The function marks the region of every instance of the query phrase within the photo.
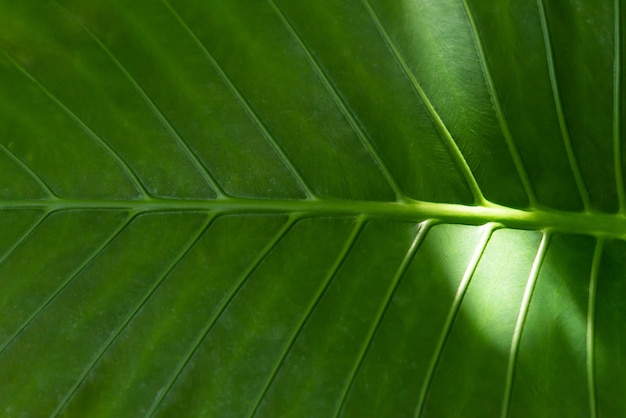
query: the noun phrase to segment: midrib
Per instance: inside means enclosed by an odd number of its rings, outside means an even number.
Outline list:
[[[363,216],[373,219],[391,219],[411,221],[421,221],[427,219],[434,219],[447,223],[472,224],[496,223],[506,227],[537,230],[543,229],[600,236],[626,237],[626,217],[620,214],[606,214],[583,212],[567,212],[547,209],[535,210],[519,210],[492,204],[484,206],[473,206],[415,201],[405,202],[382,202],[321,199],[291,200],[274,200],[235,198],[203,200],[188,200],[155,198],[135,200],[96,200],[66,199],[0,201],[0,210],[39,209],[46,211],[115,209],[133,212],[196,211],[215,211],[226,214],[231,213],[281,213],[298,214],[302,216]]]

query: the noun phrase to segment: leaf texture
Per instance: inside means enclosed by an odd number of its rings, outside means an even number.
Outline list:
[[[290,0],[30,1],[0,3],[0,415],[8,417],[179,417],[613,417],[626,415],[623,334],[626,234],[622,114],[622,1],[326,0],[304,3]]]

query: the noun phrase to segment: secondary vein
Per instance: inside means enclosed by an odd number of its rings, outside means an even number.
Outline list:
[[[312,314],[348,256],[361,233],[365,224],[365,218],[358,218],[354,227],[339,253],[335,261],[329,270],[312,302],[308,308],[306,313],[298,324],[295,331],[290,338],[264,385],[259,395],[249,416],[251,418],[255,416],[260,408],[262,402],[295,343]]]
[[[0,345],[0,354],[17,339],[22,332],[48,307],[75,278],[102,253],[115,238],[119,236],[122,232],[131,222],[137,215],[137,213],[128,215],[126,218],[101,245],[92,252],[74,272],[70,274],[66,280],[32,313],[4,343]]]
[[[483,43],[479,33],[475,19],[467,0],[462,0],[463,5],[475,43],[483,72],[489,91],[498,121],[502,131],[508,148],[528,199],[530,207],[537,207],[537,199],[531,182],[527,172],[522,158],[513,138],[503,111],[487,60]]]
[[[501,413],[501,418],[505,418],[509,415],[511,397],[513,388],[514,373],[520,345],[522,333],[534,289],[543,260],[546,252],[550,237],[550,232],[544,231],[538,250],[534,259],[522,300],[519,314],[517,320],[512,339],[508,362],[507,373],[505,384],[504,396]]]
[[[550,81],[559,125],[567,157],[574,177],[575,183],[586,211],[591,210],[591,204],[588,191],[585,185],[576,156],[573,149],[568,127],[564,113],[555,69],[554,56],[546,14],[545,7],[543,0],[537,0],[544,43],[547,62]]]
[[[389,170],[386,164],[372,143],[370,139],[357,122],[345,100],[339,93],[337,89],[312,53],[309,48],[280,8],[274,2],[270,0],[270,4],[273,9],[289,33],[296,41],[304,52],[316,73],[321,81],[332,96],[335,102],[342,112],[353,130],[378,167],[389,186],[393,191],[397,201],[401,202],[407,200],[397,182]]]
[[[52,212],[50,211],[45,211],[36,221],[31,224],[29,228],[24,231],[23,233],[4,254],[0,256],[0,265],[14,252],[25,242],[30,238],[35,231],[40,227]]]
[[[422,416],[424,411],[427,396],[430,390],[436,369],[438,365],[455,320],[468,287],[480,260],[494,231],[500,225],[491,223],[484,226],[483,233],[471,259],[461,280],[441,333],[438,340],[436,348],[430,361],[416,407],[414,413],[414,417],[418,418]]]
[[[181,359],[175,368],[172,374],[159,393],[146,413],[145,417],[153,417],[171,391],[183,371],[222,314],[249,278],[268,255],[288,233],[296,222],[297,218],[295,216],[290,218],[281,228],[256,258],[249,267],[240,277],[238,281],[224,298],[216,309],[213,315],[208,319],[206,324]]]
[[[387,32],[375,11],[367,0],[362,0],[363,3],[380,34],[392,53],[395,59],[411,82],[412,86],[420,98],[433,122],[451,153],[456,164],[467,182],[474,199],[474,203],[479,205],[487,203],[477,182],[472,171],[463,154],[441,118],[434,107],[397,47]]]
[[[106,141],[92,129],[68,107],[29,72],[18,63],[14,58],[9,55],[6,51],[2,50],[2,54],[12,63],[15,68],[19,71],[38,87],[48,98],[63,110],[69,118],[79,126],[83,132],[106,151],[116,162],[122,169],[125,175],[141,195],[144,199],[148,199],[152,196],[148,191],[143,183],[138,176],[120,154],[110,146],[110,144]]]
[[[101,347],[98,351],[95,357],[84,369],[79,378],[57,405],[50,417],[56,417],[60,415],[75,396],[84,382],[110,348],[153,294],[161,284],[191,250],[202,236],[216,216],[212,213],[207,219],[202,227],[198,231],[184,246],[166,268],[154,284],[150,287],[148,291]]]
[[[206,165],[200,159],[192,149],[188,143],[181,135],[144,89],[130,72],[97,35],[84,25],[81,25],[84,29],[105,53],[111,59],[133,86],[151,111],[167,131],[170,136],[175,142],[204,178],[219,198],[225,198],[226,194]]]
[[[231,79],[208,49],[173,7],[165,0],[162,1],[177,21],[189,35],[204,54],[214,69],[232,93],[257,128],[266,140],[272,147],[300,187],[309,199],[313,200],[318,198],[316,194],[283,148],[261,120],[248,101],[239,90]]]
[[[0,149],[25,172],[32,178],[50,199],[58,199],[59,197],[41,177],[28,165],[7,148],[4,145],[0,144]]]
[[[614,80],[613,91],[613,147],[615,176],[620,212],[623,213],[626,211],[626,194],[623,175],[622,149],[621,138],[621,115],[622,111],[621,98],[622,79],[621,44],[622,29],[621,20],[621,0],[614,0],[614,61],[613,76]]]
[[[392,280],[381,305],[365,339],[365,343],[361,347],[346,384],[340,396],[336,411],[334,415],[335,418],[339,417],[344,406],[357,375],[370,348],[384,316],[392,300],[398,286],[406,271],[434,222],[427,220],[421,224],[419,230],[414,238]]]
[[[590,276],[589,295],[588,299],[587,332],[587,341],[586,339],[587,355],[586,361],[587,365],[587,374],[588,392],[591,418],[597,418],[597,412],[596,382],[595,377],[595,319],[597,295],[597,290],[598,278],[604,243],[604,237],[599,237],[596,242]]]

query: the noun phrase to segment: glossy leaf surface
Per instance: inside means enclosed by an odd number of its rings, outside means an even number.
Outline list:
[[[305,3],[292,0],[0,1],[0,415],[8,417],[66,416],[71,417],[335,417],[612,417],[625,415],[626,353],[623,349],[626,277],[626,198],[623,163],[623,40],[621,0],[513,1],[443,0],[320,0]]]

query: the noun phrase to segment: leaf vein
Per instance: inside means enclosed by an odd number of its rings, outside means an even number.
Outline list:
[[[576,156],[573,149],[566,118],[564,114],[562,102],[556,74],[553,49],[548,25],[545,7],[543,0],[537,0],[545,49],[549,75],[553,97],[560,129],[566,153],[575,182],[577,188],[581,198],[585,212],[591,210],[591,205],[588,191],[585,185]]]
[[[421,417],[424,411],[427,397],[431,387],[434,376],[442,355],[445,346],[464,297],[475,271],[482,256],[493,233],[500,225],[494,223],[490,223],[483,226],[483,233],[461,280],[445,322],[434,352],[428,367],[424,381],[414,413],[415,418]]]
[[[595,320],[597,296],[597,290],[598,278],[604,243],[604,237],[598,237],[594,251],[590,277],[588,306],[586,343],[587,353],[586,357],[588,392],[591,418],[597,418],[597,413],[596,379],[595,364]]]
[[[149,199],[151,196],[140,179],[121,155],[111,147],[107,141],[93,130],[68,107],[29,72],[24,68],[11,56],[5,50],[1,50],[3,55],[12,63],[12,65],[32,82],[53,102],[63,110],[70,118],[74,122],[80,127],[82,131],[105,150],[116,162],[122,169],[124,173],[144,199]]]
[[[470,6],[467,0],[462,0],[462,2],[474,40],[483,72],[489,91],[498,121],[510,153],[528,199],[530,207],[536,207],[537,201],[535,193],[519,150],[516,145],[509,128],[508,123],[505,117],[486,56],[485,49],[482,39],[479,33],[478,27]]]
[[[403,259],[391,282],[389,289],[383,299],[383,303],[378,312],[365,340],[365,343],[359,352],[346,384],[341,393],[334,417],[338,418],[344,406],[351,388],[352,388],[357,375],[370,348],[384,316],[390,304],[400,282],[431,227],[435,222],[432,220],[427,220],[421,223],[420,228]]]
[[[104,242],[86,258],[86,260],[51,294],[49,298],[42,303],[12,335],[4,344],[0,345],[0,354],[6,350],[19,336],[62,292],[88,265],[102,253],[106,248],[130,223],[136,216],[136,214],[132,214],[123,221]]]
[[[621,133],[621,116],[622,110],[621,97],[622,79],[621,70],[622,72],[621,47],[622,28],[621,19],[621,0],[614,0],[614,61],[613,76],[614,80],[613,87],[613,142],[614,164],[615,175],[619,206],[619,211],[622,213],[626,212],[626,194],[623,173]]]
[[[83,28],[120,70],[133,86],[151,111],[157,118],[177,145],[192,163],[202,176],[215,192],[219,198],[224,198],[226,194],[206,165],[193,150],[188,143],[177,130],[148,94],[146,91],[125,66],[105,44],[102,40],[85,25],[81,22],[78,22]],[[69,14],[77,20],[75,16],[62,6]]]
[[[11,201],[0,201],[0,210],[35,209],[52,212],[62,210],[90,210],[113,209],[144,212],[163,212],[216,211],[222,213],[263,213],[297,214],[304,217],[325,216],[354,216],[365,215],[371,218],[387,218],[418,222],[431,218],[444,222],[459,224],[479,225],[489,222],[497,222],[508,228],[540,230],[548,227],[555,231],[584,234],[597,236],[601,235],[626,239],[626,217],[592,212],[572,212],[550,209],[521,210],[495,205],[485,207],[418,201],[400,204],[395,202],[329,199],[309,200],[276,200],[233,197],[227,200],[191,200],[154,198],[148,201],[126,200],[64,199],[56,201],[19,200]]]
[[[136,316],[141,309],[167,277],[193,248],[216,217],[216,214],[210,214],[202,228],[199,228],[199,232],[193,236],[167,267],[164,272],[152,286],[142,299],[128,315],[121,324],[105,342],[99,350],[91,363],[85,368],[76,382],[61,400],[52,414],[51,417],[59,416],[65,409],[76,395],[83,384],[89,375],[104,356],[108,350]]]
[[[541,241],[530,271],[529,276],[522,300],[518,317],[512,338],[510,351],[508,361],[507,372],[501,414],[501,418],[506,418],[510,411],[510,407],[516,363],[520,346],[523,328],[525,323],[531,300],[541,266],[543,262],[550,238],[550,232],[544,230]]]
[[[269,1],[272,8],[294,40],[297,42],[307,57],[318,77],[332,97],[334,101],[341,111],[351,127],[379,169],[381,173],[393,192],[398,202],[403,202],[407,200],[402,190],[388,168],[382,157],[378,152],[370,139],[356,120],[354,115],[346,101],[338,91],[337,88],[331,80],[293,25],[281,9],[276,4],[273,0]]]
[[[59,197],[41,177],[27,164],[23,160],[17,156],[7,148],[4,145],[0,144],[0,149],[25,172],[29,175],[48,196],[49,199],[57,200]]]
[[[374,10],[368,0],[361,0],[376,27],[395,59],[411,82],[411,84],[427,111],[435,127],[438,131],[452,155],[454,161],[468,185],[473,196],[475,204],[484,206],[489,203],[485,198],[467,161],[436,110],[400,52],[388,33]]]
[[[222,300],[212,316],[208,320],[205,326],[191,345],[189,349],[181,358],[170,377],[157,396],[145,416],[148,417],[153,417],[181,375],[183,371],[197,351],[204,340],[223,313],[246,282],[267,256],[287,234],[295,224],[297,217],[291,216],[289,219],[256,258],[248,268],[241,276],[239,280]]]
[[[206,57],[212,66],[237,100],[257,128],[261,133],[265,139],[272,147],[300,187],[304,192],[308,199],[314,200],[317,199],[316,194],[286,152],[273,135],[261,120],[248,101],[227,74],[208,49],[204,44],[167,0],[162,0],[177,22],[182,26]]]
[[[18,248],[25,242],[44,221],[50,215],[51,211],[46,211],[43,215],[32,224],[15,242],[0,258],[0,265]]]
[[[355,225],[339,254],[330,269],[329,272],[322,282],[320,289],[313,299],[313,303],[308,307],[306,313],[298,324],[295,331],[292,335],[271,372],[261,391],[255,402],[249,417],[252,417],[256,415],[266,394],[270,388],[298,337],[325,293],[337,274],[361,233],[365,224],[365,217],[361,216],[357,220]]]

